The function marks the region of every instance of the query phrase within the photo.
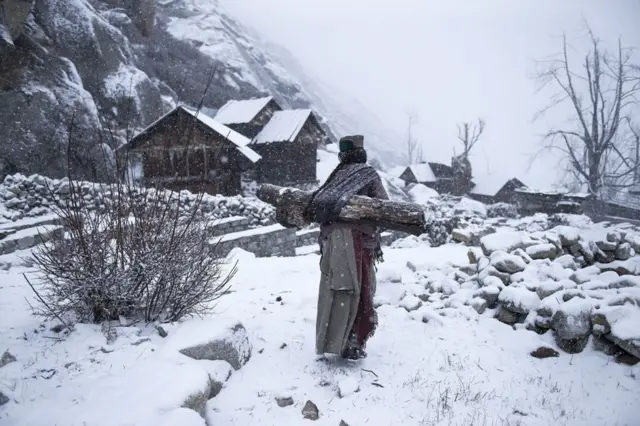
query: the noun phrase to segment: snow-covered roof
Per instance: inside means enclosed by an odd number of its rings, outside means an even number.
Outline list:
[[[119,147],[118,149],[125,149],[132,142],[147,133],[168,116],[174,113],[179,109],[197,118],[200,122],[214,131],[224,137],[235,145],[237,150],[254,163],[263,158],[249,147],[250,140],[244,136],[200,111],[186,107],[181,105],[168,112],[152,123],[135,136],[130,142]]]
[[[408,166],[408,167],[414,175],[417,181],[422,183],[427,182],[436,182],[437,179],[431,167],[428,163],[424,163],[420,164],[416,164]]]
[[[185,111],[196,118],[205,125],[224,137],[235,145],[236,145],[236,149],[254,163],[261,159],[261,156],[249,147],[250,140],[244,136],[228,127],[225,125],[201,112],[184,107],[180,107]]]
[[[471,191],[472,194],[494,196],[511,180],[515,178],[513,176],[509,177],[502,176],[496,175],[491,175],[489,176],[478,177],[474,180],[476,185],[474,187]]]
[[[229,101],[219,109],[215,117],[218,122],[225,124],[239,124],[251,122],[273,98],[270,96],[266,97],[246,100],[231,100]]]
[[[294,110],[275,111],[270,120],[254,139],[254,143],[289,142],[293,141],[297,136],[308,119],[311,115],[311,110],[307,109],[298,109]]]

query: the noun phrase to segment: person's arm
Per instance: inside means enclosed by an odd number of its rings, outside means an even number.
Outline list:
[[[370,187],[368,196],[371,198],[375,198],[387,200],[390,199],[386,191],[382,182],[381,177],[373,181]]]

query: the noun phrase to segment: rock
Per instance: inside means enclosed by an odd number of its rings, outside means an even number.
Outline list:
[[[421,307],[423,302],[417,297],[412,295],[408,295],[404,297],[400,303],[400,306],[404,308],[408,312],[416,311],[417,310]]]
[[[592,305],[589,301],[579,298],[574,298],[569,301],[561,304],[553,316],[552,323],[552,327],[555,331],[556,343],[560,348],[569,353],[580,353],[585,347],[592,330],[591,315]]]
[[[317,406],[312,401],[308,400],[302,410],[302,412],[303,418],[316,421],[319,417],[319,411]]]
[[[559,291],[564,289],[563,283],[551,280],[547,280],[540,283],[536,289],[536,293],[541,300]]]
[[[503,306],[500,306],[498,310],[497,316],[496,316],[498,320],[506,324],[511,325],[516,324],[521,319],[521,315],[512,311],[511,311]]]
[[[555,259],[557,252],[557,248],[553,244],[549,243],[544,243],[540,244],[537,244],[526,248],[526,254],[533,259]]]
[[[341,420],[339,426],[350,426],[343,420]]]
[[[604,307],[593,312],[591,319],[594,325],[594,334],[605,338],[632,355],[640,358],[640,329],[637,324],[640,324],[640,309],[633,305],[628,304],[620,306]]]
[[[552,320],[551,316],[543,316],[539,315],[534,318],[534,326],[540,329],[546,330],[551,329],[552,325]]]
[[[616,279],[612,280],[609,284],[609,288],[614,289],[636,287],[640,288],[640,277],[631,275],[623,275]]]
[[[615,258],[622,261],[629,259],[631,256],[631,251],[632,249],[630,244],[625,242],[618,245],[615,251]]]
[[[490,260],[493,266],[500,272],[505,273],[512,274],[523,271],[526,267],[526,263],[521,257],[503,252],[496,251],[491,254]]]
[[[10,401],[9,397],[7,397],[1,390],[0,393],[0,406],[4,405]]]
[[[452,230],[452,232],[451,236],[454,241],[465,244],[470,244],[473,238],[473,235],[470,230],[457,228]]]
[[[561,225],[554,228],[553,230],[558,236],[563,247],[568,247],[573,245],[577,243],[580,239],[580,234],[579,230],[573,227]]]
[[[204,320],[200,321],[194,320],[185,323],[172,334],[167,343],[166,348],[176,349],[184,355],[197,360],[222,360],[228,362],[235,370],[239,370],[251,358],[251,345],[245,328],[240,322],[221,328],[216,322]]]
[[[511,275],[507,273],[500,272],[494,266],[489,266],[478,273],[478,279],[483,285],[487,285],[485,280],[489,277],[495,277],[499,279],[505,286],[509,285],[511,281]]]
[[[479,298],[485,300],[487,305],[486,308],[492,309],[496,307],[498,299],[500,292],[500,288],[491,285],[479,289],[473,294],[474,298]]]
[[[480,297],[476,297],[471,300],[467,303],[474,309],[475,309],[478,314],[480,314],[484,313],[486,309],[488,304],[486,300]]]
[[[518,314],[525,315],[531,311],[537,309],[540,304],[540,299],[537,294],[522,287],[515,287],[511,286],[502,290],[499,296],[498,301],[501,306],[506,308],[510,311]]]
[[[506,231],[502,232],[498,232],[482,237],[480,241],[480,245],[485,255],[488,256],[495,251],[499,251],[510,252],[518,248],[523,248],[527,245],[525,243],[526,233],[518,231]]]
[[[594,350],[600,351],[610,356],[616,355],[620,350],[616,345],[602,336],[595,337],[595,335],[593,339],[593,344]]]
[[[616,357],[615,362],[621,364],[627,365],[629,366],[633,366],[639,363],[640,362],[640,358],[634,356],[634,355],[624,352],[620,352]]]
[[[294,403],[294,401],[292,397],[277,397],[275,398],[278,406],[282,408],[293,405]]]
[[[598,250],[599,251],[595,252],[594,257],[597,262],[604,263],[610,263],[614,261],[615,259],[615,253],[610,251],[606,251]]]
[[[617,242],[603,241],[596,241],[596,245],[600,250],[605,251],[615,251],[618,245],[618,243]]]
[[[343,398],[352,394],[359,392],[360,388],[359,389],[359,384],[355,378],[351,377],[341,380],[338,384],[338,397]]]
[[[533,259],[526,253],[524,249],[519,248],[517,249],[512,251],[511,254],[520,257],[527,264],[529,264]]]
[[[539,359],[543,359],[553,357],[559,357],[559,354],[555,349],[547,347],[540,347],[534,351],[533,350],[530,354],[531,356]]]
[[[478,257],[476,251],[472,249],[469,249],[467,252],[467,256],[470,264],[477,264],[478,262]]]
[[[563,268],[568,269],[575,271],[578,269],[578,265],[577,265],[574,257],[570,255],[563,255],[555,259],[555,262],[561,265],[562,265]]]
[[[622,238],[621,234],[617,231],[611,231],[607,233],[606,237],[606,241],[611,242],[617,244],[621,242]]]
[[[155,328],[158,333],[160,337],[164,338],[168,336],[168,334],[164,327],[160,325],[157,325]]]

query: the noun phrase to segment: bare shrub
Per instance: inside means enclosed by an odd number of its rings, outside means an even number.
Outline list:
[[[122,170],[127,166],[125,161],[118,160],[116,169],[117,177],[114,184],[93,184],[75,181],[68,175],[68,196],[61,198],[49,190],[56,201],[52,208],[62,221],[66,231],[34,249],[32,256],[39,273],[33,283],[29,282],[39,301],[34,313],[50,318],[57,318],[65,324],[69,321],[98,323],[125,319],[129,322],[172,322],[189,315],[203,315],[211,312],[212,303],[228,292],[230,280],[238,269],[217,255],[217,242],[211,243],[207,230],[212,224],[200,208],[203,193],[176,192],[137,186]]]

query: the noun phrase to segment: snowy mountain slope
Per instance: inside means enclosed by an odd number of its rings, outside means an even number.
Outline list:
[[[318,112],[324,127],[331,135],[363,131],[371,142],[372,151],[385,152],[372,157],[389,158],[391,153],[379,149],[389,137],[380,128],[368,127],[377,119],[368,119],[365,127],[351,117],[366,115],[366,109],[329,94],[306,77],[296,61],[277,47],[265,45],[220,9],[218,3],[207,0],[180,0],[157,2],[138,0],[132,3],[119,0],[31,0],[32,10],[23,27],[0,52],[0,123],[0,176],[17,172],[59,176],[64,173],[67,160],[66,146],[71,140],[73,151],[69,160],[75,173],[91,178],[99,177],[97,166],[106,164],[104,154],[136,130],[151,122],[178,102],[198,104],[202,101],[206,111],[214,111],[231,98],[246,98],[270,94],[285,107],[311,108]],[[215,72],[211,86],[205,91],[211,72]],[[106,137],[104,128],[116,131]],[[22,0],[6,0],[13,4]]]

